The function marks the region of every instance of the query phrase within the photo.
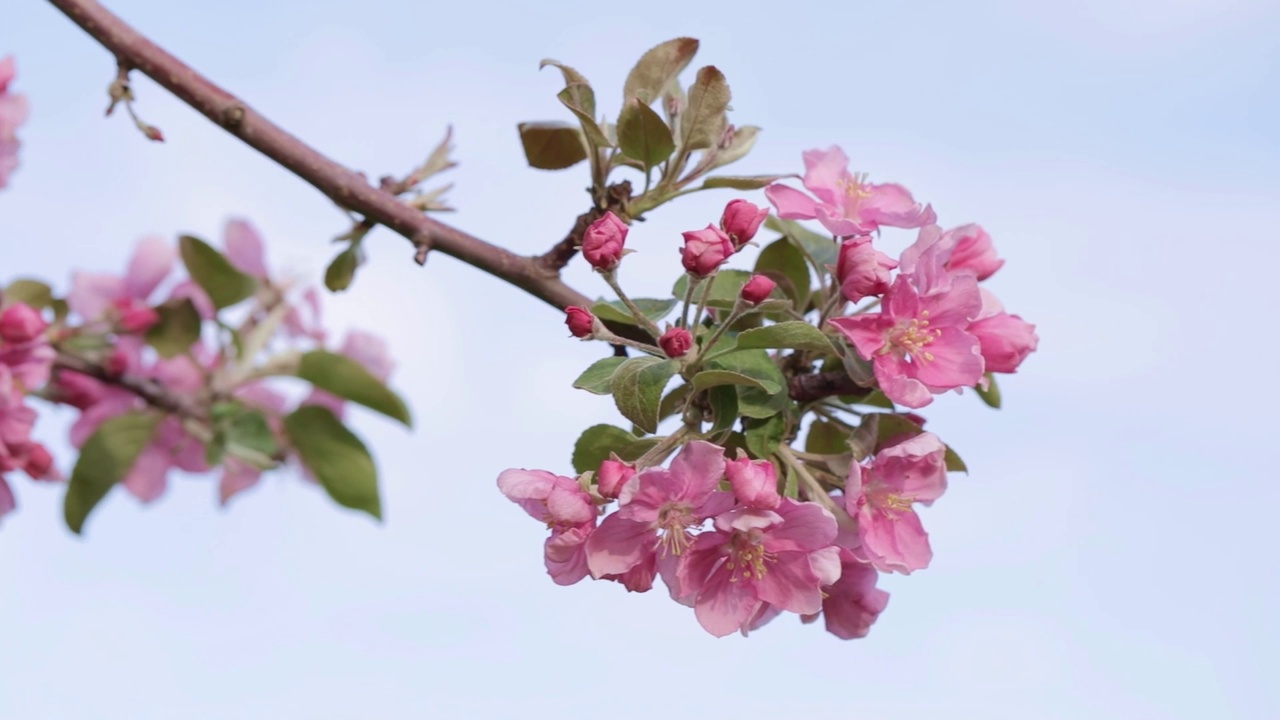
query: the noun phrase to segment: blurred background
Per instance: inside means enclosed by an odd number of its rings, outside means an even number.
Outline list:
[[[799,172],[801,151],[838,143],[873,181],[900,181],[937,209],[942,225],[982,222],[1008,264],[989,284],[1010,310],[1039,325],[1040,350],[1002,384],[1006,409],[991,412],[972,395],[943,397],[926,411],[932,427],[964,456],[972,472],[923,515],[936,552],[929,570],[881,581],[893,598],[868,639],[847,643],[786,617],[749,638],[714,639],[662,592],[629,596],[614,583],[555,587],[542,569],[543,528],[496,492],[495,476],[509,466],[569,472],[569,450],[583,427],[615,418],[611,401],[569,388],[573,378],[605,349],[568,339],[560,313],[442,254],[417,268],[407,241],[381,229],[366,244],[372,256],[349,293],[325,298],[331,327],[365,327],[387,338],[399,365],[392,382],[410,399],[418,422],[412,434],[367,412],[355,419],[383,473],[385,524],[336,507],[314,487],[281,473],[220,511],[213,479],[179,478],[153,507],[115,491],[76,538],[60,522],[61,489],[15,480],[21,508],[0,528],[0,718],[438,718],[732,716],[935,718],[1280,718],[1280,634],[1276,539],[1277,280],[1273,213],[1280,195],[1280,5],[1264,0],[730,4],[429,3],[386,0],[183,3],[119,0],[107,4],[155,40],[330,157],[373,176],[410,170],[453,124],[457,146],[451,223],[523,254],[547,250],[587,206],[585,168],[551,174],[526,168],[514,126],[521,120],[572,119],[554,98],[562,79],[537,61],[554,56],[590,77],[604,112],[616,115],[627,70],[650,45],[684,34],[703,40],[695,65],[716,64],[733,86],[733,122],[765,128],[740,173]],[[248,217],[267,239],[270,264],[318,282],[346,220],[327,199],[135,74],[139,113],[169,140],[150,144],[122,117],[102,118],[113,58],[47,3],[23,0],[0,13],[0,55],[13,52],[33,116],[22,130],[22,166],[0,197],[0,283],[18,275],[46,276],[65,291],[72,268],[118,272],[138,237],[192,232],[217,240],[227,217]],[[732,190],[678,200],[632,231],[623,281],[634,296],[662,293],[678,275],[679,232],[714,222]],[[67,470],[66,414],[51,414],[39,426]],[[579,261],[567,278],[591,296],[607,290]]]

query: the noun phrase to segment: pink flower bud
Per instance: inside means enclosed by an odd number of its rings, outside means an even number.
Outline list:
[[[19,344],[32,341],[42,334],[49,325],[38,311],[23,303],[16,303],[5,309],[0,315],[0,338],[9,343]]]
[[[947,231],[940,242],[946,242],[953,238],[954,247],[945,266],[948,271],[955,273],[969,272],[975,275],[979,281],[987,279],[1004,265],[1004,260],[998,258],[990,236],[979,224],[969,224]]]
[[[774,509],[780,504],[781,498],[777,490],[777,478],[776,469],[772,462],[765,460],[751,460],[743,455],[736,459],[726,461],[725,473],[736,497],[742,504],[759,509]]]
[[[617,498],[623,487],[635,474],[636,470],[634,466],[618,459],[616,455],[611,454],[610,458],[602,462],[596,477],[597,489],[601,496],[611,499]]]
[[[28,448],[23,469],[30,477],[37,480],[54,478],[57,474],[53,467],[53,458],[47,449],[39,443],[32,443]]]
[[[118,348],[108,357],[104,365],[104,369],[108,376],[113,377],[118,377],[124,374],[128,369],[130,365],[130,358],[128,352],[123,349]]]
[[[840,249],[836,273],[843,294],[850,302],[857,302],[865,297],[884,294],[890,287],[890,271],[898,266],[898,262],[873,247],[870,236],[858,236],[843,242]]]
[[[678,358],[686,355],[693,345],[693,337],[686,329],[676,327],[666,331],[659,340],[659,344],[664,353],[671,358]]]
[[[603,271],[611,270],[617,267],[621,259],[628,228],[626,224],[611,212],[606,212],[602,217],[589,225],[583,236],[582,245],[582,254],[594,268]]]
[[[776,283],[767,276],[756,274],[751,277],[741,290],[740,296],[743,301],[752,306],[756,306],[765,301],[776,287]]]
[[[150,125],[143,125],[142,129],[145,135],[149,140],[157,142],[164,142],[164,137],[162,131],[157,127]]]
[[[127,334],[144,334],[160,320],[159,315],[156,310],[142,302],[131,298],[120,298],[114,302],[114,306],[118,313],[117,328]]]
[[[106,393],[106,387],[98,380],[78,372],[63,370],[57,373],[54,380],[54,387],[58,401],[79,409],[84,410],[102,400]]]
[[[566,324],[574,337],[581,338],[588,338],[592,336],[595,319],[595,316],[588,310],[584,308],[574,306],[566,309]]]
[[[754,237],[769,213],[768,208],[761,208],[745,200],[736,199],[729,202],[725,208],[722,217],[720,227],[730,238],[736,249],[740,249]]]
[[[694,276],[702,278],[714,273],[721,264],[735,252],[734,244],[725,233],[716,227],[709,225],[705,229],[683,233],[685,242],[682,252],[682,262],[685,269]]]
[[[1038,339],[1034,325],[1023,320],[1018,316],[1005,313],[1000,313],[971,322],[966,331],[979,339],[981,353],[985,362],[985,369],[989,372],[1013,373],[1025,358],[1038,347]]]

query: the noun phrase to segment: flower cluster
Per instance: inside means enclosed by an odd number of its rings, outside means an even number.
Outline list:
[[[206,473],[219,469],[218,498],[222,504],[258,483],[263,472],[295,466],[342,504],[378,515],[379,509],[374,472],[337,475],[330,466],[335,446],[367,459],[367,451],[342,423],[346,401],[353,400],[407,423],[406,407],[384,384],[394,367],[383,341],[365,333],[349,332],[337,352],[326,351],[327,334],[321,322],[318,294],[312,289],[297,292],[293,282],[269,273],[262,239],[249,223],[234,219],[226,225],[223,252],[191,236],[176,243],[150,237],[138,243],[122,274],[75,272],[66,299],[55,298],[50,287],[31,280],[16,280],[5,289],[0,331],[0,471],[21,469],[36,479],[60,479],[49,453],[29,437],[37,413],[24,402],[33,395],[80,411],[69,433],[81,456],[70,474],[66,505],[67,521],[76,532],[105,490],[118,483],[143,503],[161,497],[173,472]],[[301,378],[312,386],[306,394],[290,396],[276,381],[283,376]],[[11,489],[0,477],[0,516],[15,508]]]
[[[582,253],[619,299],[566,310],[566,324],[574,337],[604,341],[639,353],[637,357],[609,357],[592,364],[573,385],[612,398],[632,429],[601,424],[585,430],[573,449],[574,478],[542,470],[508,469],[498,477],[499,490],[548,527],[544,562],[554,582],[567,586],[590,576],[645,593],[660,575],[673,600],[692,607],[701,626],[716,636],[754,630],[787,611],[810,623],[821,616],[829,632],[843,639],[863,637],[886,606],[889,594],[876,586],[879,573],[908,573],[928,567],[933,550],[916,509],[942,497],[950,471],[966,471],[963,461],[914,413],[943,391],[972,388],[993,408],[1000,402],[993,374],[1014,372],[1038,344],[1034,326],[1005,311],[992,293],[978,285],[1002,267],[988,234],[977,224],[942,230],[930,205],[920,204],[899,184],[873,184],[849,171],[841,149],[806,151],[803,185],[813,195],[773,182],[765,190],[778,215],[739,198],[725,206],[719,223],[684,233],[680,254],[683,273],[669,299],[628,297],[620,284],[629,223],[608,212],[584,231]],[[727,268],[764,226],[781,234],[762,248],[751,272]],[[915,229],[917,238],[897,259],[879,250],[883,228]],[[795,220],[817,220],[830,235],[815,233]]]
[[[16,129],[26,121],[29,111],[28,103],[25,95],[10,93],[9,86],[16,74],[16,66],[13,56],[0,59],[0,190],[7,186],[9,176],[18,166],[18,152],[20,144],[16,136]]]

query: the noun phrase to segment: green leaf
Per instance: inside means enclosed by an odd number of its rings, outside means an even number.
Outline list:
[[[745,417],[758,418],[765,418],[770,417],[786,409],[790,401],[786,392],[771,394],[757,388],[738,386],[739,414]]]
[[[174,298],[155,308],[159,316],[159,321],[146,332],[146,340],[162,358],[172,358],[187,351],[200,338],[202,321],[198,310],[189,298]]]
[[[629,462],[637,459],[658,442],[661,438],[638,438],[633,434],[621,428],[605,424],[599,424],[586,429],[575,443],[572,460],[575,472],[580,473],[597,470],[602,462],[613,452],[621,459]]]
[[[782,495],[788,498],[795,499],[799,499],[798,486],[798,475],[790,465],[787,465],[783,491]]]
[[[16,279],[5,287],[2,294],[5,304],[14,303],[23,303],[37,310],[42,310],[53,305],[54,299],[50,286],[41,281],[29,279]]]
[[[763,188],[791,175],[755,175],[753,176],[712,176],[705,178],[701,188],[707,189],[726,188],[741,190],[754,190]]]
[[[733,386],[723,385],[710,388],[708,395],[708,399],[713,415],[713,425],[707,434],[714,435],[732,429],[738,418],[738,396]]]
[[[358,362],[343,355],[323,350],[313,350],[302,355],[295,375],[320,389],[383,414],[411,427],[412,421],[409,411],[402,399]]]
[[[726,370],[753,378],[767,387],[738,386],[738,411],[740,415],[756,419],[771,417],[786,408],[790,401],[787,394],[785,377],[764,350],[754,349],[729,353],[707,363],[707,370]]]
[[[968,475],[968,470],[966,465],[960,457],[949,445],[945,445],[946,450],[944,458],[946,470],[950,472],[962,472]]]
[[[727,112],[731,97],[730,90],[723,74],[712,65],[699,69],[695,82],[689,89],[688,107],[681,119],[681,139],[680,146],[684,152],[715,147],[722,139],[728,124]]]
[[[778,323],[744,331],[737,336],[737,347],[741,349],[764,348],[784,348],[810,350],[818,352],[835,352],[835,349],[825,334],[807,322],[798,320]]]
[[[622,357],[609,357],[597,361],[587,368],[573,383],[573,387],[585,390],[598,395],[609,395],[611,381],[615,372],[628,358]]]
[[[340,505],[365,512],[381,521],[381,507],[376,466],[364,443],[345,426],[328,408],[305,404],[284,418],[285,431],[303,463],[320,482],[332,499]]]
[[[748,418],[743,420],[744,433],[748,450],[753,456],[759,459],[768,459],[776,452],[784,434],[786,423],[785,417],[781,414],[777,414],[763,419]]]
[[[625,304],[619,300],[609,301],[599,300],[592,307],[590,311],[603,322],[611,321],[635,325],[638,323]],[[677,300],[671,299],[638,298],[632,301],[643,315],[652,321],[656,322],[666,317],[677,304]]]
[[[763,274],[777,282],[785,289],[790,288],[789,294],[796,309],[802,313],[807,309],[809,302],[811,279],[809,265],[804,254],[789,240],[782,238],[764,247],[757,259],[755,266],[755,273]]]
[[[692,390],[692,386],[686,382],[678,385],[665,395],[660,405],[659,416],[659,421],[672,416],[681,411]]]
[[[698,373],[693,377],[693,385],[695,390],[703,390],[719,386],[732,385],[740,385],[758,388],[771,394],[778,392],[780,386],[770,381],[748,376],[734,371],[709,369]]]
[[[805,451],[810,453],[823,454],[840,454],[845,452],[848,448],[849,431],[837,423],[822,419],[817,419],[811,423],[805,441]]]
[[[637,357],[628,359],[616,370],[611,383],[611,390],[620,413],[642,430],[648,433],[656,432],[659,416],[662,393],[671,378],[679,370],[679,363],[674,360],[651,357]]]
[[[689,64],[698,50],[699,42],[694,38],[681,37],[660,44],[652,48],[643,55],[629,73],[624,85],[624,102],[637,97],[642,103],[650,104],[660,96],[663,92]]]
[[[754,126],[743,126],[735,128],[732,139],[728,147],[721,149],[716,153],[709,167],[710,171],[725,166],[739,160],[750,152],[754,145],[761,128]],[[703,187],[712,187],[708,183],[713,179],[708,177]]]
[[[875,390],[865,396],[852,398],[848,401],[852,404],[857,404],[878,407],[890,410],[894,410],[896,406],[879,390]]]
[[[349,247],[337,255],[326,269],[324,276],[324,285],[332,292],[340,292],[346,290],[353,281],[359,262],[358,255],[354,247]]]
[[[647,170],[656,166],[667,160],[674,151],[675,146],[671,131],[659,115],[646,104],[633,98],[625,104],[618,119],[617,132],[619,145],[625,155],[642,163]]]
[[[222,402],[214,405],[211,409],[213,432],[213,440],[206,446],[206,461],[211,466],[220,464],[228,453],[261,469],[267,469],[276,466],[275,457],[280,451],[276,436],[262,411],[237,402]]]
[[[720,309],[731,309],[736,302],[743,286],[751,279],[752,273],[740,270],[726,269],[718,272],[709,279],[713,282],[708,300],[708,306]],[[680,298],[684,297],[689,281],[689,276],[685,273],[675,284],[673,288],[673,295]],[[700,280],[695,284],[694,297],[695,301],[701,297],[702,284],[709,280]]]
[[[808,229],[796,221],[781,219],[771,214],[765,221],[765,226],[782,234],[798,245],[815,264],[815,271],[820,273],[825,272],[825,265],[837,265],[839,246],[832,237],[825,236]]]
[[[578,118],[581,127],[587,139],[597,148],[612,147],[612,144],[594,118],[595,106],[594,92],[590,86],[584,83],[574,83],[569,85],[557,94],[557,98]]]
[[[528,164],[536,169],[555,170],[564,169],[575,165],[588,157],[588,153],[584,137],[580,129],[566,123],[556,122],[528,122],[517,125]]]
[[[257,280],[235,268],[222,253],[198,238],[184,235],[180,237],[180,255],[191,278],[204,290],[216,308],[220,309],[234,305],[252,296],[257,288]]]
[[[979,386],[975,386],[975,390],[980,399],[986,404],[991,407],[997,409],[1001,407],[1002,401],[1001,394],[995,378],[992,373],[986,373],[986,377],[988,382],[988,387],[985,391]]]
[[[127,412],[104,421],[83,445],[70,479],[64,501],[64,519],[73,533],[80,534],[87,517],[115,484],[125,477],[141,452],[151,441],[161,415],[142,412]]]

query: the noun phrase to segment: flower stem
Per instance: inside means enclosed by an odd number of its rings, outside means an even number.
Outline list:
[[[645,316],[621,288],[617,281],[615,272],[611,270],[602,274],[606,282],[628,309],[636,321],[649,332],[652,337],[656,339],[660,337],[662,333],[654,322]]]
[[[838,517],[842,511],[838,507],[833,499],[810,472],[801,459],[797,457],[793,450],[784,444],[779,446],[776,453],[786,465],[796,472],[798,478],[804,487],[804,495],[811,501],[817,502]]]
[[[687,425],[682,425],[678,430],[663,439],[656,445],[634,462],[637,470],[661,463],[671,451],[675,449],[684,439],[694,433],[694,429]]]

